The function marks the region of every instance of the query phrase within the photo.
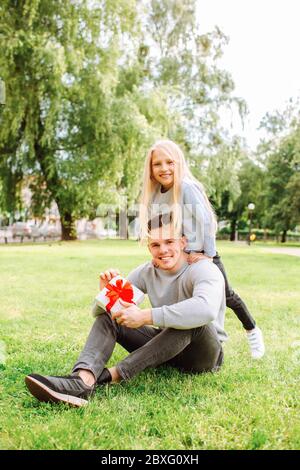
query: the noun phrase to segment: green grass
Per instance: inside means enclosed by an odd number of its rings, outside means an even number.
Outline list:
[[[278,243],[274,241],[270,241],[264,242],[266,241],[257,240],[259,241],[255,241],[254,245],[257,247],[259,247],[257,246],[269,248],[267,247],[286,248],[300,248],[300,242],[290,241],[288,241],[284,243],[278,242]],[[253,241],[252,244],[253,246]]]
[[[13,245],[0,247],[1,270],[0,275],[0,362],[4,360],[6,347],[6,363],[0,366],[0,449],[291,449],[300,448],[299,378],[300,368],[300,295],[299,288],[300,258],[265,253],[262,246],[233,245],[222,241],[217,245],[232,284],[245,300],[259,325],[264,331],[267,353],[263,360],[256,362],[251,360],[243,330],[237,319],[231,311],[227,311],[226,329],[231,337],[225,346],[225,364],[219,373],[190,376],[166,367],[145,371],[126,385],[106,386],[99,391],[85,409],[70,409],[65,406],[40,403],[30,395],[24,385],[24,376],[34,371],[43,374],[67,374],[79,354],[93,321],[90,312],[90,304],[98,288],[98,273],[108,267],[119,267],[124,274],[148,258],[146,250],[134,242],[107,241],[99,241],[36,245]],[[109,364],[113,364],[127,353],[118,345]]]

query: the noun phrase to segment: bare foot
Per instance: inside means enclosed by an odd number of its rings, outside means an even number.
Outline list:
[[[108,369],[111,375],[112,379],[111,383],[119,383],[122,379],[122,378],[119,373],[116,367],[113,367]]]
[[[95,384],[96,380],[92,372],[88,370],[83,370],[83,369],[78,371],[78,375],[83,381],[87,386],[92,386]]]

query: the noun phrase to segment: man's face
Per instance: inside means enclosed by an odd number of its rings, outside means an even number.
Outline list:
[[[149,239],[148,240],[148,247],[156,266],[167,271],[175,271],[180,268],[185,259],[183,251],[186,245],[186,241],[184,237],[179,238],[174,235],[174,231],[170,225],[151,230]]]

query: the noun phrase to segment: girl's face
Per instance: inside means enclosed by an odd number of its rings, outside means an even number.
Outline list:
[[[174,182],[174,169],[175,165],[173,160],[165,153],[161,149],[157,149],[153,151],[151,164],[152,174],[153,178],[165,188],[163,189],[169,189],[173,186]]]

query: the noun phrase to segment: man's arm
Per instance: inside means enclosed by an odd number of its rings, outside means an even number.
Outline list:
[[[193,296],[190,298],[172,305],[149,309],[140,309],[134,305],[127,304],[122,302],[125,308],[113,314],[113,318],[119,323],[130,328],[137,328],[144,325],[154,325],[163,328],[187,329],[199,327],[209,323],[217,317],[223,305],[225,311],[225,289],[223,276],[216,266],[212,265],[210,261],[201,261],[201,272],[198,267],[194,264],[189,281],[193,290]],[[206,268],[203,267],[206,262]]]
[[[141,309],[137,306],[120,300],[120,302],[124,308],[118,312],[112,314],[112,318],[121,324],[129,328],[138,328],[144,325],[152,325],[152,315],[151,308]],[[146,294],[147,292],[147,286],[143,274],[147,268],[150,262],[147,262],[130,272],[127,278],[130,282]],[[152,264],[151,267],[153,269]]]
[[[202,268],[205,262],[208,265],[199,279],[197,275],[197,269],[194,269],[190,281],[193,286],[193,296],[189,299],[168,306],[164,306],[156,308],[152,308],[152,313],[153,325],[163,328],[169,327],[177,329],[187,329],[199,327],[209,323],[217,318],[224,299],[225,292],[224,287],[224,280],[222,275],[215,266],[208,261],[201,261]]]
[[[145,325],[153,325],[152,317],[152,313],[151,308],[145,309],[141,309],[135,305],[121,300],[120,301],[124,308],[121,310],[112,314],[112,318],[120,324],[125,326],[129,328],[138,328]]]
[[[144,276],[142,275],[145,269],[145,267],[150,263],[148,262],[145,263],[139,266],[130,272],[127,277],[128,281],[143,292],[145,295],[147,292],[147,288],[146,284],[144,280]]]

